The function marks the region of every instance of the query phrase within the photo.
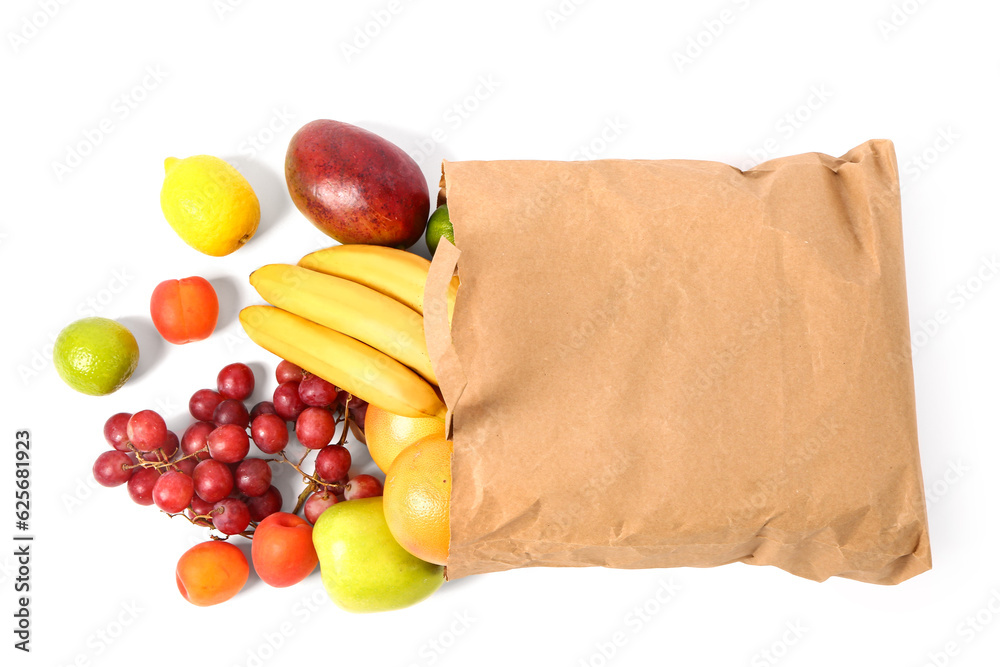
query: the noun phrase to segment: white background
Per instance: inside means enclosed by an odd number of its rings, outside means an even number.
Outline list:
[[[997,529],[998,282],[992,262],[1000,243],[995,209],[998,87],[997,3],[880,0],[815,3],[787,0],[666,3],[595,0],[490,3],[369,0],[351,3],[204,0],[163,3],[6,0],[0,20],[3,93],[0,239],[4,316],[0,539],[13,544],[13,433],[27,427],[33,438],[32,654],[13,650],[13,547],[1,546],[3,664],[195,664],[562,665],[989,665],[1000,655],[1000,533]],[[92,461],[103,450],[102,423],[112,412],[158,408],[176,430],[187,425],[186,399],[232,360],[252,362],[260,378],[254,401],[272,392],[274,358],[241,337],[235,313],[254,298],[245,276],[264,262],[289,261],[328,243],[289,203],[282,176],[283,153],[294,130],[314,118],[336,118],[379,132],[421,158],[428,183],[436,188],[440,159],[697,158],[748,166],[764,158],[814,150],[839,155],[869,138],[890,137],[896,145],[904,191],[904,235],[922,454],[935,569],[893,588],[833,579],[820,585],[774,569],[735,565],[706,570],[528,569],[455,581],[419,607],[377,615],[349,615],[326,600],[317,574],[290,589],[272,589],[256,580],[228,604],[206,609],[190,606],[176,592],[173,571],[178,555],[205,535],[188,523],[130,503],[124,488],[98,489],[89,477]],[[165,223],[157,203],[164,157],[215,154],[236,163],[260,196],[263,222],[247,247],[223,259],[204,256],[184,245]],[[119,319],[135,331],[143,351],[137,374],[120,392],[100,399],[78,395],[62,384],[50,364],[51,341],[63,326],[87,313]],[[209,340],[177,348],[158,339],[148,319],[148,295],[160,280],[191,275],[210,278],[222,298],[220,328]],[[283,476],[287,510],[296,493],[294,476]],[[350,445],[363,469],[363,446]]]

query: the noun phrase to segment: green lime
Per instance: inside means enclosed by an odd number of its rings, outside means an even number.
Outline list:
[[[426,234],[426,240],[427,246],[432,255],[435,253],[439,242],[442,236],[446,238],[453,244],[455,243],[453,226],[451,222],[447,206],[446,204],[437,208],[431,216],[428,222]]]
[[[135,338],[128,328],[115,321],[100,317],[88,317],[71,323],[60,332],[55,341],[53,351],[53,361],[58,374],[72,388],[87,395],[107,395],[119,389],[129,378],[136,368],[139,357],[139,348]]]

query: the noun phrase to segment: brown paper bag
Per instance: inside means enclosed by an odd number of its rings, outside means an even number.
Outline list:
[[[704,567],[736,562],[776,566],[814,581],[839,576],[875,583],[893,584],[931,568],[918,449],[904,273],[897,166],[891,142],[869,141],[839,158],[812,153],[769,161],[745,172],[724,164],[698,161],[444,162],[442,180],[460,252],[444,240],[436,255],[426,289],[426,334],[448,412],[454,446],[449,578],[526,566]],[[461,282],[450,333],[444,306],[445,287],[456,268]]]

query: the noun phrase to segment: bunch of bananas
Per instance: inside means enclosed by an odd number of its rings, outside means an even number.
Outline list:
[[[338,245],[306,255],[297,265],[269,264],[252,273],[249,281],[270,306],[249,306],[240,312],[240,322],[251,339],[264,348],[372,404],[398,415],[409,417],[444,417],[446,409],[436,388],[437,381],[429,359],[423,328],[423,293],[430,262],[404,250],[371,245]],[[458,279],[454,279],[449,294],[449,318],[453,310]]]

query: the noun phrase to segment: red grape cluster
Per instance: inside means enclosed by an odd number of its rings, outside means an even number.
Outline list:
[[[171,515],[183,513],[195,524],[211,527],[225,535],[250,534],[247,529],[281,509],[283,497],[272,483],[271,461],[288,463],[301,473],[306,484],[294,512],[303,509],[307,520],[314,523],[321,512],[340,500],[382,495],[381,481],[367,474],[350,478],[351,454],[344,445],[350,420],[362,429],[367,404],[289,362],[281,361],[275,373],[278,384],[271,401],[261,401],[248,410],[245,403],[255,388],[254,372],[242,362],[228,365],[218,373],[216,389],[200,389],[191,396],[188,409],[195,420],[180,438],[166,427],[164,419],[153,410],[115,414],[106,421],[103,435],[112,449],[101,454],[93,466],[94,478],[103,486],[127,485],[129,495],[139,505],[154,505]],[[287,458],[285,449],[289,442],[289,422],[293,423],[297,439],[307,451],[296,463]],[[261,452],[280,458],[268,459],[249,456],[251,440]],[[312,474],[301,469],[310,452],[317,452]],[[338,423],[344,423],[342,435],[335,445],[333,441]]]

